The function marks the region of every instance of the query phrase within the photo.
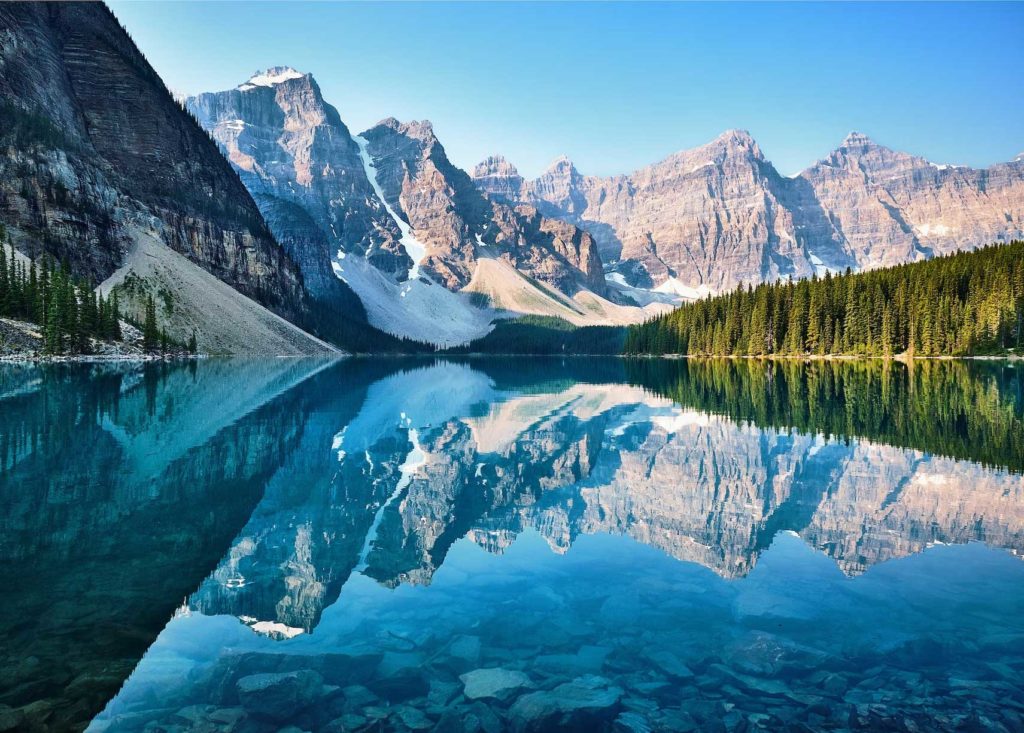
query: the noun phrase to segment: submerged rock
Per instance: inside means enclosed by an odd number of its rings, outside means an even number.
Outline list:
[[[267,716],[277,720],[285,720],[315,701],[321,694],[323,687],[322,676],[311,670],[301,670],[296,672],[282,673],[266,673],[250,675],[239,679],[236,686],[240,703],[245,710]]]
[[[655,649],[647,649],[646,654],[647,658],[656,666],[670,676],[683,679],[689,679],[694,676],[692,670],[687,666],[674,654],[665,650]]]
[[[510,714],[518,729],[539,730],[571,723],[576,716],[612,717],[624,692],[620,687],[610,686],[608,679],[594,675],[586,675],[569,682],[561,684],[552,690],[539,691],[523,695],[511,706]]]
[[[395,713],[395,717],[406,727],[412,730],[425,730],[433,727],[435,723],[420,710],[416,708],[408,706],[403,706]]]
[[[475,662],[480,658],[481,646],[480,637],[464,635],[455,639],[450,646],[449,651],[450,656],[469,662]]]
[[[464,695],[471,700],[490,697],[503,699],[508,697],[517,690],[530,684],[530,678],[522,672],[500,668],[490,668],[486,669],[478,669],[459,676],[464,684]]]

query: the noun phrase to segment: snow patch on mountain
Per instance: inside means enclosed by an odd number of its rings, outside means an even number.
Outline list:
[[[354,290],[366,310],[368,320],[371,325],[390,334],[446,347],[464,344],[489,332],[495,315],[492,309],[475,307],[468,294],[452,292],[422,276],[402,283],[396,283],[364,259],[339,252],[332,266],[334,273]]]
[[[395,212],[385,197],[377,179],[376,170],[368,150],[369,141],[359,135],[354,137],[358,146],[365,173],[374,191],[384,206],[387,212],[396,223],[401,233],[401,243],[409,257],[414,261],[408,276],[409,281],[415,281],[419,276],[419,265],[425,255],[426,247],[416,239],[408,223]]]
[[[615,304],[588,290],[581,290],[571,297],[534,279],[527,277],[505,260],[491,257],[480,257],[473,278],[463,292],[476,292],[487,296],[492,307],[514,313],[557,317],[578,326],[597,325],[624,325],[641,322],[667,309],[664,305],[655,305],[648,309]]]
[[[291,67],[273,67],[264,71],[259,71],[255,73],[244,83],[237,88],[241,91],[245,91],[258,87],[272,87],[289,80],[302,78],[305,75]]]
[[[940,223],[926,223],[915,226],[915,228],[922,236],[945,236],[953,232],[953,228],[947,225]]]
[[[654,288],[654,292],[673,294],[690,301],[704,298],[714,294],[713,290],[703,284],[696,287],[684,284],[677,278],[672,277]]]
[[[640,288],[630,285],[622,274],[617,272],[612,272],[605,275],[605,279],[608,286],[643,308],[650,306],[661,306],[670,307],[679,304],[685,300],[674,293],[666,292],[658,292],[645,288]]]
[[[810,262],[814,269],[815,274],[819,277],[823,277],[827,273],[837,274],[841,272],[841,270],[827,265],[814,253],[808,253],[808,261]]]

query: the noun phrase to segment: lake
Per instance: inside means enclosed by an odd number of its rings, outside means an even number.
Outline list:
[[[1024,730],[1024,367],[1008,362],[796,362],[506,358],[491,360],[203,360],[192,363],[0,365],[0,584],[0,730],[181,731],[497,731]]]

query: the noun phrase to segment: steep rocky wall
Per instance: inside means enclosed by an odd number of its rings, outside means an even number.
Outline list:
[[[203,130],[181,109],[109,10],[100,3],[35,4],[21,3],[0,6],[0,90],[3,124],[0,128],[0,216],[18,249],[34,257],[45,253],[69,262],[76,273],[99,281],[113,273],[131,247],[128,225],[155,230],[163,242],[234,288],[292,320],[302,319],[305,310],[302,276],[272,236],[246,189]]]

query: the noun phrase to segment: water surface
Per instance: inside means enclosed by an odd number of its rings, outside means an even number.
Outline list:
[[[1024,728],[1024,392],[1019,369],[1003,364],[764,363],[749,361],[406,361],[209,360],[187,365],[0,367],[0,580],[9,591],[0,613],[0,720],[25,729],[158,730],[486,730],[1019,730]]]

